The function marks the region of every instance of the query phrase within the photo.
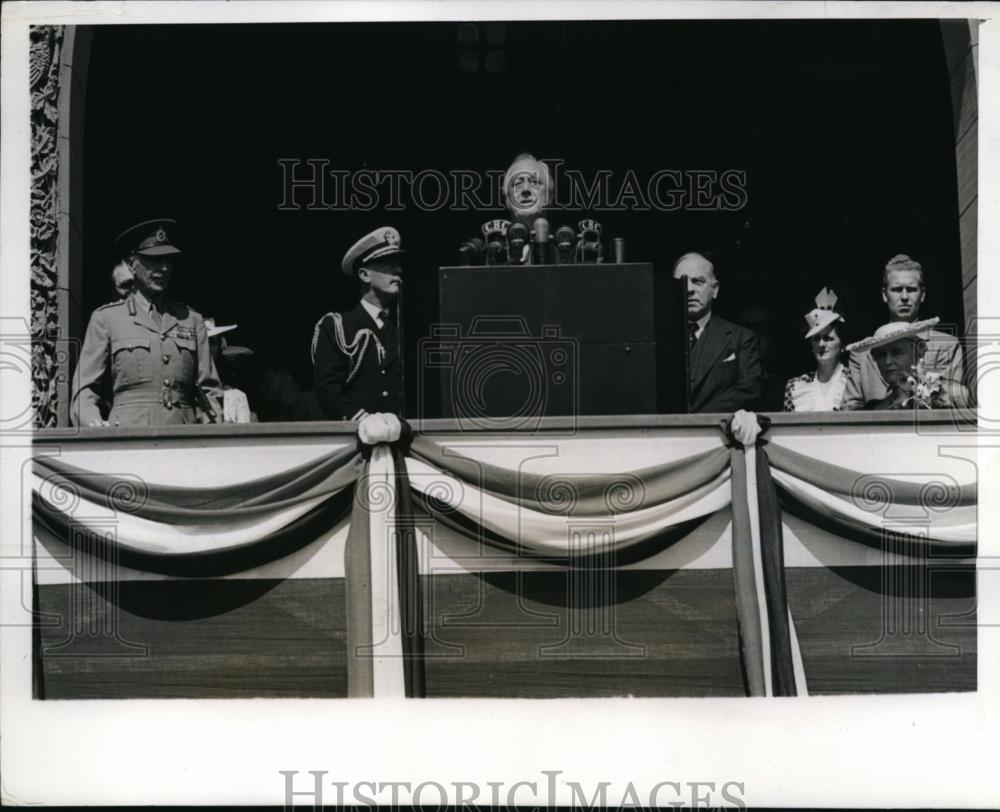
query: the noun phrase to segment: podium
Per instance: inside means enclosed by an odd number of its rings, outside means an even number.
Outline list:
[[[439,321],[420,347],[422,386],[438,387],[441,416],[474,421],[498,418],[530,420],[540,416],[650,414],[660,411],[657,382],[666,356],[657,352],[657,303],[672,285],[656,286],[652,263],[447,267],[439,268]]]

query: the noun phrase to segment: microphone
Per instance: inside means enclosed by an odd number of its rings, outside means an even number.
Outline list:
[[[495,219],[486,222],[481,228],[486,244],[486,251],[487,265],[501,265],[507,261],[507,237],[510,221],[502,219]]]
[[[459,247],[459,253],[461,261],[467,265],[481,265],[486,248],[484,241],[478,237],[474,237],[462,243]]]
[[[578,261],[582,263],[599,263],[603,261],[603,245],[599,241],[604,227],[594,219],[584,219],[579,222],[579,238],[576,249]]]
[[[537,265],[543,265],[548,264],[548,249],[550,237],[550,228],[548,220],[543,217],[538,217],[533,222],[531,263]]]
[[[506,245],[505,241],[501,235],[494,235],[487,243],[487,265],[497,265],[504,264],[506,257]]]
[[[524,245],[528,242],[529,234],[528,227],[523,223],[518,222],[511,225],[508,232],[509,244],[509,254],[508,258],[509,264],[523,264]]]
[[[568,226],[563,226],[556,230],[555,239],[559,264],[570,264],[572,261],[572,256],[576,235],[572,228]]]

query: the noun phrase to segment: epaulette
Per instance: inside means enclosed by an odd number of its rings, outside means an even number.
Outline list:
[[[95,310],[95,312],[117,306],[121,306],[126,304],[126,299],[121,299],[98,306]]]

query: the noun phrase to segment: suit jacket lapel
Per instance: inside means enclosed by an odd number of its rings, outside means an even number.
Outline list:
[[[701,383],[719,359],[726,346],[725,339],[729,332],[728,328],[714,315],[707,323],[703,332],[694,347],[692,354],[692,367],[694,371],[694,376],[692,380],[692,393],[696,392]]]

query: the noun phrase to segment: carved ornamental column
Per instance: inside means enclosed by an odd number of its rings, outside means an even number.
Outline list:
[[[34,424],[36,428],[57,426],[57,370],[60,364],[59,347],[58,260],[58,191],[59,151],[58,147],[60,58],[63,40],[63,27],[34,25],[31,29],[30,64],[31,117],[31,170],[32,174],[30,228],[31,273],[30,290]]]

